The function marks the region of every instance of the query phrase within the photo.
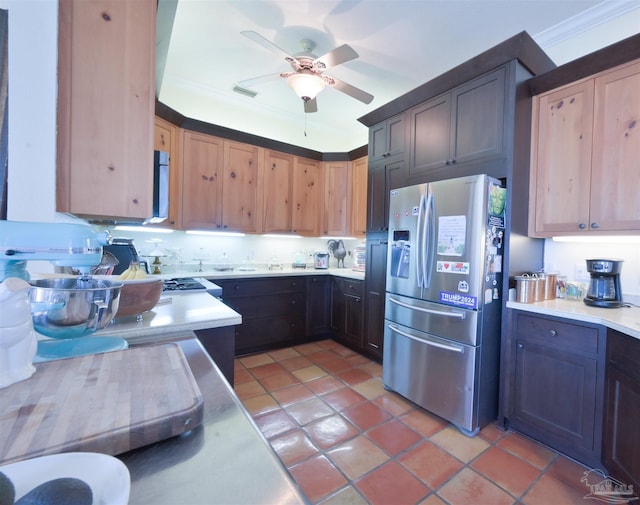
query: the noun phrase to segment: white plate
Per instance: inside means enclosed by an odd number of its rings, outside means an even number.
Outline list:
[[[70,452],[38,457],[17,462],[0,467],[0,472],[4,473],[13,483],[17,500],[39,485],[52,479],[68,477],[81,479],[91,487],[93,495],[93,505],[126,505],[129,499],[130,485],[130,476],[127,467],[118,459],[105,454],[85,452]]]

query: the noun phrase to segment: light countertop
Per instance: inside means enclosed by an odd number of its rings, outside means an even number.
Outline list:
[[[157,338],[170,334],[179,333],[186,333],[196,330],[236,325],[242,324],[242,316],[227,306],[218,299],[206,293],[187,293],[174,295],[163,294],[158,303],[151,311],[143,313],[139,319],[135,316],[116,318],[107,326],[93,334],[123,337],[130,342],[152,337]]]
[[[188,271],[163,273],[158,276],[165,279],[180,278],[207,278],[214,282],[218,279],[254,278],[296,276],[307,276],[328,275],[342,277],[357,280],[364,280],[366,274],[361,271],[356,271],[350,268],[334,268],[322,269],[306,268],[302,269],[285,267],[281,270],[277,269],[271,270],[263,266],[258,266],[252,270],[243,269],[241,267],[226,271],[212,270],[207,269],[201,272],[193,271]]]
[[[640,307],[635,306],[615,308],[602,308],[589,306],[581,301],[577,301],[562,299],[557,299],[527,304],[512,301],[508,301],[506,307],[535,313],[600,324],[640,340]]]

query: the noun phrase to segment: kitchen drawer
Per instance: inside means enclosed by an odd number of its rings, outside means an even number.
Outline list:
[[[223,290],[223,298],[239,296],[250,296],[271,295],[277,293],[304,292],[306,287],[305,279],[302,277],[284,277],[282,278],[244,279],[215,280],[215,283],[221,286]]]
[[[244,321],[242,325],[236,326],[235,335],[235,351],[236,355],[276,348],[283,345],[290,345],[302,340],[305,336],[306,328],[304,315],[301,317],[294,316],[288,317],[284,316],[278,317],[260,318]]]
[[[599,352],[599,338],[600,330],[596,327],[573,322],[562,321],[549,317],[538,317],[516,312],[516,332],[518,339],[523,339],[570,352],[595,355]]]
[[[362,297],[363,293],[363,282],[355,280],[348,279],[344,279],[343,288],[344,286],[344,293],[347,295],[352,295],[358,297]]]
[[[241,315],[243,319],[243,323],[248,319],[253,319],[263,317],[269,317],[292,314],[299,314],[304,317],[306,306],[306,293],[302,292],[300,293],[285,293],[275,294],[268,296],[250,296],[223,298],[223,302]]]

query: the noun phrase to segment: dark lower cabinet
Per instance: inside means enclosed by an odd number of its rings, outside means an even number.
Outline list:
[[[610,329],[607,338],[607,359],[605,409],[603,451],[603,463],[609,474],[629,486],[632,485],[637,495],[640,487],[640,341]]]
[[[215,328],[197,330],[194,332],[209,355],[213,360],[231,386],[234,387],[234,370],[235,348],[235,337],[236,327],[231,326]]]
[[[330,301],[330,284],[331,278],[328,276],[319,275],[317,276],[311,276],[307,278],[307,297],[306,320],[306,332],[309,337],[327,337],[330,333],[329,323],[330,313],[329,305]]]
[[[363,339],[363,349],[365,353],[376,359],[382,359],[383,351],[384,321],[386,274],[387,252],[387,234],[369,234],[367,238],[367,256],[365,282],[365,323]]]
[[[331,283],[331,329],[336,339],[355,350],[359,351],[362,347],[363,321],[363,282],[359,280],[355,280],[337,277],[333,277]]]
[[[546,316],[536,316],[513,310],[512,321],[513,356],[511,414],[508,421],[509,426],[562,452],[587,465],[597,468],[601,465],[602,427],[604,387],[604,367],[606,334],[603,327]]]
[[[292,277],[276,277],[272,278],[215,280],[223,289],[222,298],[224,303],[242,315],[242,324],[235,327],[235,356],[304,342],[307,338],[307,279],[301,275]]]

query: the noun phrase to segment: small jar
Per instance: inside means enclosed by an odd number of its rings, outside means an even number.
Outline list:
[[[556,281],[556,287],[557,285],[556,293],[556,297],[559,299],[565,299],[567,295],[567,277],[563,275],[558,275]]]

